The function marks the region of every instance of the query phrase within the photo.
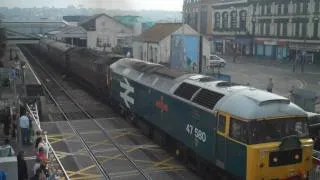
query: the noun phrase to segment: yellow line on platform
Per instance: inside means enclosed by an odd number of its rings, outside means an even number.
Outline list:
[[[96,175],[94,176],[88,176],[82,177],[72,178],[72,180],[89,180],[90,178],[90,180],[94,179],[98,179],[103,177],[100,175]]]
[[[82,178],[91,179],[87,177],[101,177],[101,175],[100,174],[96,174],[84,173],[79,173],[72,171],[66,171],[69,177],[77,175],[83,176],[85,177],[76,177],[71,179],[80,178]]]
[[[154,163],[153,166],[156,167],[160,166],[164,164],[165,164],[173,159],[173,157],[169,157],[159,162]]]
[[[110,159],[111,158],[107,158],[105,159],[100,162],[101,164],[107,162],[111,160],[113,160],[117,159],[117,158],[122,156],[122,154],[119,154],[114,156]],[[94,167],[96,167],[96,165],[89,165],[91,166],[87,166],[86,168],[81,169],[78,171],[76,172],[80,172],[80,173],[90,169]],[[125,152],[129,152],[129,153],[134,151],[140,149],[140,147],[136,147],[131,149],[130,149],[127,151]]]
[[[111,144],[107,142],[109,142],[109,140],[107,139],[103,141],[92,145],[89,147],[91,148],[104,144]],[[127,133],[127,132],[123,133],[122,133],[114,137],[111,138],[116,139],[118,139],[116,138],[122,137],[128,134]],[[82,152],[86,149],[82,148],[78,151],[81,152]]]

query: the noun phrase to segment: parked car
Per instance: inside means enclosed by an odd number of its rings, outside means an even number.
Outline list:
[[[216,55],[210,55],[209,63],[210,67],[225,67],[226,63],[226,61],[222,58]]]

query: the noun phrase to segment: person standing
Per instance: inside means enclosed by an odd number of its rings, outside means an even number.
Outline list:
[[[267,90],[268,92],[272,92],[274,84],[273,85],[273,81],[272,78],[269,78],[269,82],[267,86]]]
[[[24,145],[28,144],[29,142],[30,144],[29,134],[28,136],[29,132],[29,118],[25,115],[24,111],[23,114],[19,119],[19,123],[21,130],[21,137],[23,138],[21,138]]]
[[[306,61],[306,55],[305,51],[304,51],[301,56],[301,64],[300,62],[301,66],[301,71],[303,74],[304,70],[304,66]]]
[[[298,64],[300,59],[300,55],[298,54],[296,54],[296,56],[293,62],[293,70],[291,71],[295,72],[296,68],[296,67]]]
[[[5,108],[4,114],[3,116],[4,120],[3,118],[4,122],[4,132],[5,136],[7,136],[8,138],[10,131],[11,119],[10,114],[10,110],[9,112],[8,108]]]
[[[24,152],[22,151],[20,151],[17,157],[18,171],[18,180],[27,180],[28,178],[28,169],[27,164],[24,158]]]
[[[15,138],[16,136],[17,122],[17,116],[15,108],[14,110],[12,110],[11,114],[10,118],[11,116],[12,126],[12,130],[11,134],[12,138]]]

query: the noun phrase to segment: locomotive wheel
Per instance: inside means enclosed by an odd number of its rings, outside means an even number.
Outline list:
[[[134,126],[136,123],[136,117],[135,113],[131,112],[130,112],[126,119],[130,121],[128,122],[131,122]]]
[[[120,114],[123,118],[124,117],[126,116],[126,112],[125,109],[120,107]]]
[[[176,146],[175,155],[176,159],[184,163],[184,162],[186,159],[185,155],[186,155],[184,146],[179,143],[178,142]]]
[[[199,176],[203,178],[205,178],[206,174],[206,168],[205,164],[200,161],[202,160],[198,160],[197,163],[196,171]]]

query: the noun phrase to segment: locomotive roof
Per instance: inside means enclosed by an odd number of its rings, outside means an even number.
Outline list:
[[[134,59],[125,58],[118,61],[111,66],[114,70],[128,77],[133,78],[140,82],[158,89],[164,92],[177,95],[176,92],[183,83],[187,83],[197,87],[204,91],[202,99],[197,99],[197,105],[201,104],[202,107],[213,112],[218,111],[229,113],[236,117],[242,118],[248,120],[254,120],[258,119],[294,116],[301,116],[306,117],[306,112],[296,105],[290,102],[287,98],[271,93],[251,87],[240,85],[230,82],[217,80],[216,78],[198,74],[189,74],[185,72],[167,68],[159,64],[156,64]],[[161,75],[159,77],[166,77],[161,81],[166,83],[167,86],[157,85],[158,81],[152,75]],[[195,103],[194,101],[199,91],[195,91],[193,95],[195,97],[188,100],[191,103]],[[178,96],[183,95],[183,91],[189,91],[190,89],[183,90],[185,88],[190,88],[186,86],[182,89]],[[133,69],[140,73],[136,74],[130,71],[126,71],[126,68]],[[213,101],[215,105],[211,106]],[[211,101],[207,101],[209,97]]]
[[[152,73],[171,79],[175,79],[184,75],[188,73],[179,70],[173,69],[171,69],[159,64],[147,62],[135,59],[129,58],[125,58],[120,60],[119,60],[117,64],[124,67],[133,69],[139,72],[146,73]]]
[[[301,116],[306,117],[306,112],[302,109],[293,103],[288,99],[284,97],[258,89],[248,87],[248,88],[242,90],[238,92],[232,93],[220,99],[213,110],[221,111],[232,114],[232,115],[249,120],[262,120],[266,118],[270,119],[280,117]]]

